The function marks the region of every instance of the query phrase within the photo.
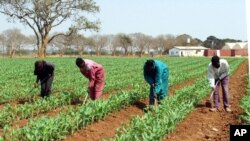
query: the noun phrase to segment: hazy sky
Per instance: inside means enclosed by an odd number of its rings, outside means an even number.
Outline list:
[[[245,0],[95,0],[100,7],[100,13],[96,14],[95,17],[99,18],[101,22],[101,28],[99,34],[114,34],[122,32],[123,33],[133,33],[140,32],[149,35],[156,36],[162,34],[174,34],[172,35],[188,34],[195,38],[205,40],[208,36],[213,35],[220,39],[227,38],[238,39],[243,40],[247,40],[246,11],[245,4]],[[7,22],[6,18],[0,13],[1,23],[0,33],[1,32],[7,29],[16,27],[22,29],[22,33],[27,34],[33,34],[31,30],[27,27],[25,27],[18,23],[12,24]],[[56,30],[67,30],[62,27]],[[86,33],[87,35],[94,34],[93,32],[91,33]]]

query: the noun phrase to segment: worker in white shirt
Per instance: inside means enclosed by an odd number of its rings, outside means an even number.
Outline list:
[[[221,84],[223,96],[223,103],[225,111],[230,112],[231,112],[230,106],[229,103],[228,87],[229,83],[229,66],[228,62],[224,59],[221,59],[217,56],[213,56],[211,60],[211,62],[208,66],[208,78],[210,85],[213,89],[214,90],[213,97],[214,103],[214,107],[213,107],[209,110],[213,112],[219,111],[219,104],[220,100],[219,93],[219,85]]]

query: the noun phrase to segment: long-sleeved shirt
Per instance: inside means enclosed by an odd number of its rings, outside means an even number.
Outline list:
[[[220,67],[218,69],[212,66],[212,64],[211,62],[208,66],[208,79],[211,87],[214,88],[215,86],[215,80],[218,79],[222,79],[229,75],[229,71],[230,71],[228,62],[224,59],[220,59]]]
[[[166,64],[158,60],[154,60],[154,71],[149,74],[146,73],[146,68],[144,64],[144,77],[148,84],[150,84],[150,85],[154,84],[155,93],[159,93],[161,91],[162,87],[162,79],[165,79],[162,77],[166,77],[162,75],[164,74],[163,73],[169,74],[168,73],[168,68]]]
[[[91,60],[85,59],[84,58],[85,66],[87,67],[81,68],[80,69],[81,73],[87,78],[89,79],[89,87],[90,89],[94,87],[94,83],[96,79],[96,75],[95,75],[98,70],[103,69],[103,66]]]
[[[54,68],[55,68],[54,64],[49,63],[44,61],[43,64],[43,68],[39,73],[35,68],[34,73],[34,75],[37,75],[37,83],[40,79],[40,81],[45,81],[43,82],[47,81],[44,79],[48,79],[49,75],[52,75],[50,76],[54,75]]]

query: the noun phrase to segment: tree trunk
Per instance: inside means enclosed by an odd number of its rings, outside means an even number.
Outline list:
[[[45,37],[42,41],[42,43],[38,51],[38,57],[41,58],[45,58],[46,56],[46,50],[48,43],[48,37]]]
[[[63,57],[64,54],[62,50],[59,54],[60,57]]]
[[[112,51],[112,56],[116,56],[116,52],[115,54],[116,51]]]
[[[100,54],[100,49],[98,48],[96,48],[96,55],[99,56]]]
[[[133,54],[133,50],[132,45],[130,48],[130,52],[131,56],[135,56]]]
[[[3,55],[2,53],[4,59],[4,44],[3,42],[2,49]]]
[[[80,56],[84,55],[83,54],[83,51],[81,50],[78,51]]]
[[[78,47],[78,53],[81,57],[83,54],[84,47],[80,48],[82,47]]]
[[[9,58],[11,58],[12,50],[12,48],[10,48],[8,52],[9,52],[8,55],[9,53]]]
[[[13,58],[13,57],[15,54],[15,48],[13,43],[12,43],[9,53],[9,57],[12,58]]]
[[[21,55],[21,45],[18,45],[19,54],[19,58]]]
[[[44,54],[44,50],[45,50],[43,46],[41,44],[41,47],[39,47],[38,52],[38,58],[44,58],[45,57]]]
[[[113,48],[112,52],[112,56],[116,56],[116,48]]]
[[[10,58],[13,58],[15,55],[15,50],[14,48],[11,52]]]
[[[139,56],[141,59],[142,55],[142,51],[139,52]]]
[[[128,51],[127,47],[124,47],[125,51],[125,55],[128,56]]]

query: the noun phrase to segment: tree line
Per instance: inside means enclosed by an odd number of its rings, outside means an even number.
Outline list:
[[[20,55],[28,51],[25,47],[34,47],[33,51],[36,52],[37,56],[41,58],[46,57],[48,51],[48,47],[54,48],[54,54],[58,54],[62,56],[66,53],[72,52],[70,53],[81,55],[87,52],[91,52],[91,54],[101,55],[106,52],[107,52],[113,55],[126,55],[138,54],[138,56],[142,56],[146,52],[148,53],[153,52],[162,55],[167,53],[169,49],[175,46],[191,46],[202,45],[211,48],[220,49],[225,43],[225,41],[239,41],[232,39],[219,39],[214,36],[209,36],[204,42],[197,38],[193,38],[189,35],[185,34],[176,36],[169,34],[165,34],[154,37],[140,33],[133,33],[129,34],[119,33],[115,35],[95,35],[87,37],[80,31],[87,31],[85,30],[95,31],[99,31],[101,22],[93,16],[88,19],[88,14],[95,14],[99,12],[99,6],[92,0],[34,0],[30,1],[24,0],[13,1],[9,0],[0,0],[0,13],[5,15],[8,17],[7,21],[17,21],[33,30],[34,36],[29,36],[23,35],[19,29],[10,29],[3,31],[0,36],[1,49],[0,53],[4,54],[8,54],[9,57],[14,57],[17,52]],[[65,26],[66,32],[56,32],[52,33],[52,30],[64,23],[70,21],[71,25]]]
[[[50,54],[62,56],[67,55],[78,55],[89,54],[98,56],[102,55],[107,54],[114,56],[122,55],[125,56],[132,55],[136,55],[141,56],[145,54],[156,54],[160,55],[167,54],[169,49],[175,46],[204,46],[213,49],[221,49],[225,44],[225,42],[240,42],[240,40],[228,39],[219,39],[214,36],[209,36],[204,42],[199,39],[191,37],[190,35],[184,34],[176,36],[168,34],[164,35],[159,35],[155,37],[141,33],[132,33],[130,34],[120,33],[115,35],[100,35],[96,34],[88,37],[80,34],[72,34],[69,36],[60,35],[56,37],[48,44],[49,48],[46,49],[51,49]],[[1,53],[7,55],[11,58],[17,55],[26,55],[32,52],[34,53],[38,52],[36,45],[36,41],[34,36],[27,36],[21,33],[20,29],[15,28],[3,31],[0,35]],[[45,57],[47,53],[48,54],[45,49]]]

